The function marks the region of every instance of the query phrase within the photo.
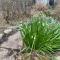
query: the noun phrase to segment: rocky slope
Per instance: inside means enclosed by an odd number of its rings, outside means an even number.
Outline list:
[[[19,51],[22,47],[22,43],[23,45],[22,40],[19,30],[18,32],[15,28],[11,28],[11,26],[9,29],[3,30],[5,31],[1,34],[0,35],[0,60],[15,60],[16,58],[16,56]]]

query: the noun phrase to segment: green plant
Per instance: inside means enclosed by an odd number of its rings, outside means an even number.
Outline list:
[[[60,26],[59,22],[58,22],[52,18],[51,17],[47,17],[43,14],[41,14],[36,17],[32,17],[31,20],[24,23],[22,23],[22,26],[21,24],[20,29],[23,40],[24,43],[26,48],[25,51],[30,52],[35,52],[33,51],[40,53],[55,53],[53,52],[59,49],[60,49]]]

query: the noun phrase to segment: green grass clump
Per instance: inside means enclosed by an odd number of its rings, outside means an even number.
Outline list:
[[[47,17],[43,14],[40,15],[36,16],[38,17],[32,17],[31,20],[24,23],[22,23],[22,25],[20,27],[21,34],[23,39],[23,41],[26,47],[26,51],[29,52],[33,52],[34,51],[42,53],[53,53],[55,51],[60,49],[60,26],[59,22],[58,22],[52,18],[51,17]]]

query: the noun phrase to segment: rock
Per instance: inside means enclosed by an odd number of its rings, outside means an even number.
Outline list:
[[[22,48],[22,43],[21,39],[20,32],[16,32],[16,33],[8,37],[8,38],[9,39],[0,46],[10,48],[14,49],[18,49]]]
[[[54,56],[53,55],[52,60],[60,60],[60,56]]]
[[[3,42],[5,42],[0,45],[0,60],[15,60],[14,53],[12,52],[12,55],[10,55],[8,56],[8,53],[10,53],[10,50],[6,49],[4,47],[6,47],[6,48],[11,48],[11,49],[21,49],[23,45],[22,39],[19,31],[17,31],[14,34],[12,33],[12,35],[10,35],[7,37],[7,40]],[[10,33],[11,31],[10,29],[9,32],[7,31],[7,33]],[[16,54],[18,53],[15,50]],[[1,47],[3,47],[2,50]],[[5,32],[6,33],[6,32]],[[3,39],[4,40],[4,39]],[[4,49],[3,48],[4,48]]]
[[[55,59],[56,60],[60,60],[60,56],[56,56]]]
[[[0,38],[1,40],[4,34],[0,34]]]
[[[7,29],[5,30],[4,31],[5,34],[10,34],[12,31],[12,29]]]
[[[14,60],[16,59],[12,56],[7,56],[7,55],[9,51],[5,49],[0,49],[0,60]]]
[[[5,40],[3,40],[4,34],[0,34],[0,46],[2,42],[3,43]]]
[[[11,26],[6,29],[17,29],[19,27],[17,26]]]
[[[53,53],[53,57],[52,60],[60,60],[60,50],[58,51],[56,51],[54,55]]]

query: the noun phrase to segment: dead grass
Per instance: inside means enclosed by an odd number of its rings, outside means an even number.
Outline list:
[[[38,54],[37,55],[29,53],[24,53],[26,54],[23,54],[17,57],[17,60],[49,60],[49,58],[46,54],[45,56]]]

